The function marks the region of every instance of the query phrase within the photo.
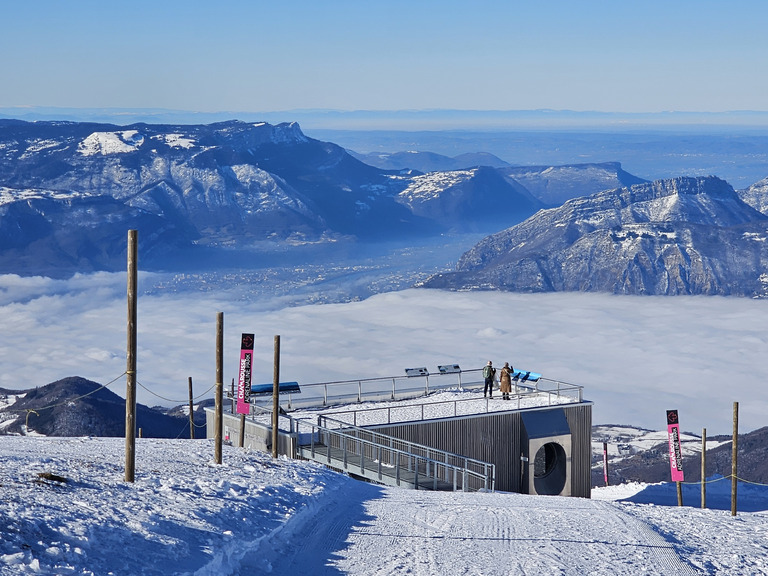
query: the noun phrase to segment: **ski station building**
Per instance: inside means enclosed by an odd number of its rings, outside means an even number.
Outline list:
[[[494,490],[532,494],[591,497],[591,403],[583,399],[583,387],[545,378],[538,372],[514,371],[511,398],[505,401],[497,389],[492,398],[483,397],[482,369],[463,370],[455,364],[442,366],[433,374],[425,368],[408,369],[401,376],[299,385],[294,382],[280,384],[277,453],[292,458],[309,459],[369,482],[419,489],[446,490]],[[235,414],[234,390],[231,394],[231,409],[225,406],[221,424],[224,443],[272,452],[273,384],[251,386],[250,414]],[[216,412],[206,408],[208,438],[215,438]]]

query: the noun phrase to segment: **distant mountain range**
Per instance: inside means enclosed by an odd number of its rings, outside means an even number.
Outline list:
[[[125,270],[126,230],[139,229],[139,256],[142,269],[167,270],[243,265],[242,250],[250,254],[305,245],[342,245],[349,242],[420,241],[448,232],[493,232],[526,219],[554,198],[580,196],[634,181],[614,163],[584,166],[527,168],[516,181],[514,169],[480,153],[456,160],[450,170],[426,171],[425,162],[416,162],[425,172],[408,167],[382,168],[363,163],[338,146],[306,137],[295,122],[275,125],[232,121],[206,125],[113,125],[86,123],[0,120],[0,273],[63,275],[96,270]]]
[[[618,161],[557,166],[511,166],[493,155],[481,152],[450,157],[426,152],[359,154],[306,136],[296,123],[271,124],[230,121],[207,125],[130,125],[0,120],[0,273],[59,276],[98,270],[125,270],[126,230],[139,229],[139,262],[142,270],[197,271],[248,266],[273,255],[311,247],[371,246],[392,241],[422,245],[447,233],[491,234],[462,256],[455,270],[434,275],[422,286],[461,290],[561,291],[568,290],[637,294],[709,294],[751,296],[768,296],[768,275],[762,273],[768,260],[768,178],[738,192],[718,177],[681,177],[648,182],[624,171]]]
[[[560,207],[540,211],[524,222],[486,238],[462,256],[454,272],[437,274],[422,284],[427,287],[460,290],[475,289],[532,292],[561,291],[596,291],[626,294],[700,294],[763,297],[768,295],[768,216],[759,210],[765,208],[765,181],[739,194],[726,182],[715,177],[681,178],[607,190],[567,201]]]

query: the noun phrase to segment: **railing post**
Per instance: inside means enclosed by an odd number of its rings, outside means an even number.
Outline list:
[[[311,454],[313,461],[315,457],[315,435],[314,424],[311,429]]]
[[[400,456],[399,454],[395,454],[396,458],[395,465],[395,475],[396,485],[400,487]]]
[[[462,479],[462,491],[466,492],[467,490],[467,469],[466,466],[463,470]]]
[[[358,381],[358,403],[361,403],[362,401],[362,385],[361,381]]]
[[[377,445],[378,463],[378,478],[381,482],[382,478],[382,449],[381,445]]]
[[[395,378],[392,378],[392,393],[391,397],[393,401],[394,400],[396,395],[396,382]]]
[[[429,386],[428,375],[429,377],[428,373],[425,377],[425,396],[428,396],[429,394]]]
[[[327,384],[326,384],[323,385],[324,391],[324,399],[323,404],[327,406],[328,400],[327,401],[328,396]]]

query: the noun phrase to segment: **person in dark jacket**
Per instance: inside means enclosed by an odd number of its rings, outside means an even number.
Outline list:
[[[497,370],[492,366],[492,361],[489,360],[486,365],[483,369],[483,374],[485,383],[484,390],[484,397],[488,396],[492,399],[494,377]]]

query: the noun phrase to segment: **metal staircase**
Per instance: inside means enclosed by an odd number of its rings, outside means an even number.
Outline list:
[[[298,456],[318,462],[356,477],[387,485],[418,489],[457,491],[495,490],[495,465],[399,439],[324,416],[319,416],[316,423],[303,419],[291,419],[291,431],[297,439],[296,450]]]

